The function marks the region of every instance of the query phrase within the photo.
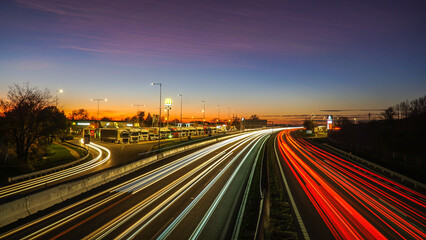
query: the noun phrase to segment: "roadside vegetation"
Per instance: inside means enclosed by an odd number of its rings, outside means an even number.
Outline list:
[[[55,100],[47,89],[41,90],[26,83],[21,85],[16,84],[11,86],[6,98],[0,100],[0,170],[2,179],[10,176],[14,176],[59,165],[73,160],[82,155],[84,150],[70,150],[77,153],[75,157],[66,147],[58,145],[57,141],[65,136],[70,123],[63,112],[56,107]]]
[[[338,123],[342,129],[339,131],[330,132],[326,140],[321,140],[373,162],[419,181],[425,183],[426,169],[425,163],[426,159],[426,96],[414,100],[402,102],[392,107],[387,108],[382,114],[383,120],[363,122],[356,124],[344,118]]]
[[[57,144],[52,144],[46,147],[46,154],[39,160],[34,163],[33,167],[35,171],[41,170],[57,166],[71,162],[76,160],[80,158],[80,153],[76,156],[71,153],[67,148],[61,145]]]

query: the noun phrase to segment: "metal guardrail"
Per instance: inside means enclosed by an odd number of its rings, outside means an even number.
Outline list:
[[[332,146],[326,143],[322,144],[324,145],[328,148],[332,149],[334,151],[347,156],[348,158],[352,159],[357,160],[369,166],[373,166],[373,167],[382,171],[382,172],[386,172],[390,174],[392,177],[395,176],[401,179],[402,182],[406,181],[414,185],[414,187],[419,187],[425,189],[426,189],[426,185],[415,180],[398,173],[376,164],[364,159],[342,150]]]
[[[47,169],[42,170],[26,174],[8,178],[8,181],[11,182],[28,178],[45,175],[54,172],[59,171],[79,163],[82,161],[83,161],[89,157],[89,151],[83,147],[72,143],[66,142],[67,143],[74,146],[79,147],[85,150],[86,150],[86,155],[83,157],[72,162],[64,164],[54,167]]]
[[[263,147],[266,141],[269,139],[270,135],[267,135],[263,141],[256,156],[256,157],[253,162],[247,182],[247,184],[244,192],[240,209],[237,218],[233,233],[232,239],[238,239],[242,223],[246,209],[246,205],[248,200],[249,194],[251,188],[251,184],[253,181],[254,176],[259,159],[260,153],[263,153]],[[262,191],[260,191],[261,199],[260,203],[259,216],[260,217],[263,207],[263,195]],[[256,237],[258,232],[259,222],[259,217],[258,220],[255,235],[255,239]],[[263,160],[263,156],[261,162],[262,165]],[[262,167],[260,167],[260,171],[262,171]],[[261,179],[259,182],[261,183]],[[261,177],[261,172],[260,175]]]

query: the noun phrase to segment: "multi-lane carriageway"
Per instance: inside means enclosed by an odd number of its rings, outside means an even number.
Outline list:
[[[0,235],[0,239],[102,239],[121,239],[126,238],[149,239],[153,238],[166,239],[210,238],[228,238],[232,236],[235,222],[240,206],[241,198],[236,197],[241,195],[254,162],[259,155],[261,147],[270,135],[272,130],[262,130],[241,135],[222,141],[170,162],[158,168],[148,171],[140,171],[139,175],[133,174],[115,181],[113,185],[98,191],[92,191],[83,198],[61,204],[52,211],[44,211],[31,220],[22,220],[6,232]]]
[[[83,196],[61,204],[48,211],[44,211],[3,229],[0,239],[134,239],[167,239],[177,239],[200,238],[221,239],[233,237],[237,215],[240,211],[241,196],[254,163],[259,156],[259,152],[272,131],[266,130],[248,133],[228,139],[171,161],[157,168],[150,170],[143,169],[113,182],[102,188],[91,191]],[[328,152],[304,140],[292,136],[292,130],[285,130],[276,135],[274,147],[278,167],[293,207],[302,237],[316,239],[425,239],[426,216],[425,211],[426,204],[424,195],[353,162]]]
[[[293,137],[292,130],[286,130],[279,133],[276,139],[275,150],[279,168],[295,206],[301,228],[305,238],[326,239],[426,239],[425,229],[426,225],[426,200],[424,195],[353,162],[330,153],[302,139]]]

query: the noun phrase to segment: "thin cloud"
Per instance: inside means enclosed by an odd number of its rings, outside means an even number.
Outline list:
[[[317,5],[308,7],[298,4],[278,1],[262,2],[213,2],[187,1],[185,5],[180,2],[146,1],[120,1],[114,2],[96,1],[38,0],[40,1],[18,0],[23,6],[56,15],[57,21],[50,22],[48,28],[65,37],[57,41],[57,45],[66,48],[97,53],[116,54],[128,54],[144,56],[164,57],[172,55],[181,58],[213,59],[217,60],[238,57],[243,53],[286,55],[287,54],[322,54],[345,44],[359,37],[359,30],[370,33],[390,29],[389,25],[393,24],[385,13],[380,15],[383,19],[372,24],[365,24],[371,21],[371,15],[361,13],[371,8],[353,6],[353,10],[337,4],[335,18],[328,18],[327,12],[318,11]]]

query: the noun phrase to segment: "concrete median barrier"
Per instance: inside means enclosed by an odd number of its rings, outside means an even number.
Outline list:
[[[4,226],[42,210],[50,207],[56,204],[71,198],[128,174],[168,157],[179,154],[192,149],[219,141],[215,139],[181,147],[167,151],[115,168],[106,170],[97,174],[91,175],[79,180],[75,180],[34,193],[16,200],[11,201],[0,205],[0,227]],[[226,139],[232,136],[221,137],[221,139]]]
[[[80,180],[79,180],[63,184],[60,187],[60,194],[63,201],[78,195],[87,191],[86,185],[87,181],[84,179]]]
[[[107,182],[105,182],[105,175],[102,173],[98,173],[98,174],[90,176],[86,178],[86,186],[87,190],[90,190],[99,186],[100,186]]]
[[[8,224],[16,221],[21,218],[27,217],[30,214],[27,210],[27,202],[26,198],[22,198],[0,205],[0,226],[4,226]]]
[[[61,186],[55,186],[57,187],[50,188],[40,192],[35,193],[30,195],[26,198],[27,202],[27,209],[29,213],[29,214],[33,214],[39,211],[47,208],[63,201],[61,197]]]

